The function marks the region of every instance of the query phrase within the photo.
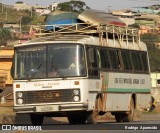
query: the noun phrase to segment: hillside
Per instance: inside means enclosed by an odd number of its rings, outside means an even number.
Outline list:
[[[20,23],[20,19],[22,19],[26,17],[30,18],[31,22],[29,23],[32,24],[43,23],[45,18],[44,16],[40,16],[33,11],[32,12],[30,11],[25,10],[21,11],[18,11],[15,9],[7,7],[4,5],[3,7],[3,11],[2,8],[2,4],[0,4],[0,17],[1,15],[0,19],[0,23],[18,23],[16,24]]]

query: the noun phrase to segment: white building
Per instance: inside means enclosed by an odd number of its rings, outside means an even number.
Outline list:
[[[152,73],[151,72],[151,77],[152,87],[160,87],[160,73],[156,72]]]
[[[18,1],[14,4],[14,8],[18,10],[31,10],[32,8],[32,6],[27,4],[22,1]]]
[[[58,4],[60,4],[55,2],[52,4],[47,6],[47,10],[48,9],[52,11],[58,10]]]
[[[158,104],[160,104],[160,73],[156,72],[152,73],[151,74],[151,80],[152,86],[151,93],[154,98],[155,98],[155,102]]]
[[[51,11],[51,10],[44,8],[40,7],[42,8],[38,7],[40,8],[35,8],[35,12],[40,14],[41,15],[45,15],[50,13]]]

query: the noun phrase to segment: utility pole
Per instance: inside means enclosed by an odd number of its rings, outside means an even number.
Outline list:
[[[33,14],[33,7],[31,7],[31,14],[30,14],[32,18]]]
[[[7,22],[8,14],[8,9],[6,7],[6,15],[5,19]]]
[[[1,12],[3,15],[3,3],[1,2],[2,7],[1,8]],[[2,1],[3,0],[1,0],[1,1]]]
[[[107,10],[108,8],[108,13],[111,13],[111,7],[113,6],[108,6]]]
[[[22,31],[22,16],[20,16],[20,34]]]

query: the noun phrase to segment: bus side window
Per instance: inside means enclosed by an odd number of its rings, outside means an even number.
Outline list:
[[[105,69],[110,69],[109,59],[108,54],[108,49],[102,49],[98,50],[100,51],[100,59],[101,61],[100,68]]]
[[[122,58],[124,69],[124,70],[129,71],[133,70],[132,69],[132,65],[131,63],[130,52],[128,51],[122,50],[121,52]]]
[[[113,71],[114,70],[118,70],[122,69],[122,64],[121,66],[120,58],[118,52],[118,50],[109,50],[109,54],[111,61]]]
[[[138,72],[143,71],[142,62],[141,63],[140,53],[138,52],[131,52],[132,61],[134,69],[134,71],[140,71]]]
[[[143,67],[145,72],[148,72],[148,66],[147,53],[146,52],[144,53],[145,52],[141,53],[142,61]]]
[[[87,54],[88,66],[88,70],[89,76],[98,76],[98,60],[97,49],[93,47],[88,47],[87,50]]]

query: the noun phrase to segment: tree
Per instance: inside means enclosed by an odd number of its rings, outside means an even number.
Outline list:
[[[160,35],[156,34],[145,34],[141,35],[141,40],[146,43],[148,50],[148,51],[150,62],[151,71],[154,72],[158,69],[156,68],[160,68],[160,50],[159,48],[156,44],[160,43]]]
[[[31,17],[27,16],[23,16],[21,19],[22,23],[21,21],[22,25],[27,25],[31,23],[32,19]]]
[[[134,24],[128,26],[130,27],[139,29],[140,25],[139,27],[139,24],[136,23]]]
[[[79,13],[87,9],[89,9],[89,7],[84,3],[86,2],[80,1],[76,1],[70,0],[72,1],[60,3],[58,4],[58,8],[63,11],[66,11]]]
[[[15,38],[12,34],[10,30],[6,28],[0,28],[0,45],[7,45],[7,41],[8,42],[15,39]]]

